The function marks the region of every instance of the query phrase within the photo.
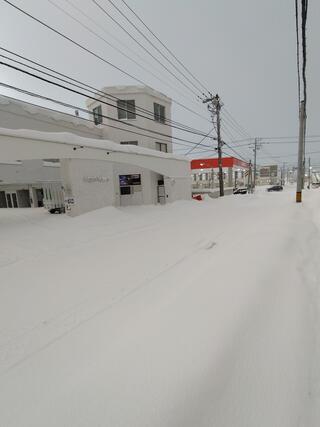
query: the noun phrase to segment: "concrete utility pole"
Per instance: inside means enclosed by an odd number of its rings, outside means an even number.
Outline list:
[[[304,177],[304,151],[305,121],[306,117],[305,112],[305,102],[304,100],[300,103],[299,126],[299,135],[298,158],[297,179],[296,198],[296,202],[301,204],[302,200],[302,192]]]
[[[255,138],[254,147],[253,149],[254,153],[254,166],[253,183],[253,189],[255,190],[256,185],[257,167],[257,150],[260,149],[260,145],[258,144],[259,138]]]
[[[286,171],[285,168],[285,163],[284,161],[281,169],[281,185],[284,186],[285,184]]]
[[[308,189],[312,188],[311,187],[311,168],[312,170],[311,164],[311,160],[309,156],[308,163]]]
[[[248,193],[252,193],[253,192],[252,177],[252,164],[251,160],[249,160],[249,164],[248,179]]]
[[[222,150],[223,142],[221,138],[221,124],[220,113],[222,105],[220,101],[220,98],[218,94],[214,95],[216,96],[212,96],[203,100],[203,103],[208,103],[208,109],[211,114],[212,121],[217,133],[217,147],[218,157],[219,177],[219,181],[220,197],[224,196],[224,181],[222,163]]]

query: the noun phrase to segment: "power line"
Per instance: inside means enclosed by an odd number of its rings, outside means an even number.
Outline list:
[[[265,140],[282,139],[293,139],[297,140],[297,136],[275,136],[267,137],[269,136],[265,136],[260,138]],[[315,134],[317,135],[309,135],[305,137],[307,138],[320,138],[320,133],[319,135]]]
[[[30,69],[32,69],[42,73],[43,74],[51,76],[58,80],[66,82],[76,87],[80,87],[89,92],[96,94],[96,93],[103,97],[112,101],[121,99],[115,96],[104,91],[82,82],[58,71],[32,60],[11,51],[0,46],[0,49],[8,53],[44,69],[52,72],[56,74],[79,84],[83,86],[81,86],[68,82],[68,81],[57,77],[36,68],[30,66],[21,62],[5,56],[6,55],[0,55],[1,56],[9,59],[13,62],[18,63]],[[166,122],[178,125],[186,129],[193,130],[200,132],[196,129],[170,119],[166,119]],[[150,115],[150,116],[154,117],[154,112],[138,106],[135,106],[137,110]]]
[[[191,153],[195,148],[202,144],[202,143],[215,129],[216,128],[212,128],[197,144],[186,153],[185,154],[187,155]]]
[[[88,48],[82,45],[68,36],[64,34],[60,31],[54,28],[53,27],[37,18],[21,8],[17,6],[8,0],[3,0],[8,4],[25,15],[34,20],[43,26],[52,31],[76,46],[112,67],[116,69],[129,77],[150,88],[150,87],[141,80],[123,70],[119,67],[113,64],[109,61],[92,51]],[[207,121],[209,121],[201,115],[184,105],[173,99],[172,100],[173,102],[190,112],[202,118]],[[101,8],[101,6],[94,1],[96,0],[91,0],[96,4]]]
[[[92,97],[75,90],[67,87],[58,83],[54,82],[51,81],[42,77],[34,75],[33,73],[29,73],[28,71],[22,70],[18,68],[0,61],[0,65],[3,65],[20,71],[23,73],[36,78],[40,80],[53,85],[61,88],[76,94],[82,96],[92,99],[97,99]],[[123,124],[126,126],[133,127],[139,129],[146,130],[151,133],[157,135],[163,136],[174,139],[179,140],[183,140],[183,139],[169,135],[159,132],[147,129],[122,120],[100,114],[101,116],[109,119],[110,120],[118,122]],[[105,102],[100,100],[100,102],[105,103]]]
[[[133,9],[129,6],[125,0],[121,0],[126,6],[134,15],[144,26],[156,39],[179,64],[203,87],[205,91],[209,92],[199,80],[195,77],[173,53],[159,38],[146,24]],[[225,108],[224,110],[228,116],[229,120],[228,119],[230,125],[235,128],[238,128],[238,134],[239,132],[246,136],[250,136],[248,132],[234,119],[230,112]],[[128,20],[128,19],[120,10],[120,9],[115,6],[112,0],[106,0],[112,3],[115,8]],[[134,26],[140,34],[142,34],[138,28]],[[131,21],[128,21],[133,25]],[[153,44],[149,41],[153,46]]]
[[[307,98],[307,91],[306,70],[307,54],[306,43],[306,25],[308,9],[308,0],[302,0],[301,21],[302,43],[302,52],[303,60],[302,69],[302,73],[304,92],[304,100],[306,106]]]
[[[136,30],[155,50],[169,63],[175,68],[175,70],[179,72],[194,88],[205,96],[205,95],[200,88],[185,75],[167,56],[163,54],[163,53],[146,35],[129,19],[124,12],[120,11],[122,10],[116,6],[112,0],[106,0],[111,4],[112,4],[115,9],[126,19],[126,21],[130,23]]]
[[[174,73],[155,56],[141,43],[128,31],[127,31],[125,27],[120,23],[103,7],[95,0],[90,0],[107,16],[118,26],[133,40],[146,52],[157,62],[170,74],[186,88],[197,97],[198,97],[198,93],[196,92],[185,83]]]
[[[101,40],[107,45],[131,61],[136,65],[154,77],[161,82],[169,87],[173,90],[177,92],[181,96],[190,101],[191,97],[188,97],[184,94],[180,92],[177,88],[173,86],[165,80],[163,80],[156,74],[152,71],[149,70],[142,65],[141,60],[140,62],[128,55],[119,48],[111,43],[104,37],[99,34],[88,26],[82,22],[73,15],[58,5],[52,0],[48,0],[48,2],[81,26]],[[89,20],[104,31],[110,38],[110,33],[106,32],[105,28],[98,23],[82,10],[75,5],[69,0],[65,0],[67,3],[81,14],[88,20]],[[136,55],[143,61],[142,57],[140,57],[135,51],[135,55]],[[118,40],[119,44],[121,42]],[[159,74],[158,69],[157,72]]]
[[[300,48],[299,33],[299,29],[298,4],[298,0],[295,0],[295,10],[296,38],[296,55],[297,69],[297,73],[298,95],[298,99],[299,105],[300,107],[301,99],[301,86],[300,79],[301,81],[300,72]]]
[[[127,112],[130,112],[126,108],[117,106],[92,96],[83,93],[54,82],[50,80],[41,77],[17,67],[11,65],[0,61],[0,64],[6,66],[15,70],[23,73],[52,85],[55,85],[61,88],[75,93],[79,95],[84,96],[90,99],[98,101],[113,108]],[[64,82],[73,86],[83,89],[87,91],[96,94],[93,91],[86,89],[81,86],[71,83],[66,80],[59,78],[49,73],[44,72],[36,69],[20,62],[12,59],[0,54],[0,56],[8,59],[14,62],[42,73],[50,76],[56,79]],[[203,136],[204,134],[199,131],[193,131],[189,129],[181,127],[166,123],[163,123],[164,125],[177,129],[181,131],[190,133],[195,135],[199,135]],[[153,122],[155,119],[138,113],[136,115],[151,121]],[[126,122],[123,123],[127,124]]]
[[[198,78],[194,76],[194,74],[190,72],[190,71],[176,56],[159,38],[146,24],[132,8],[127,4],[125,0],[121,0],[126,6],[136,17],[144,26],[157,40],[166,50],[184,69],[184,70],[188,72],[191,77],[200,84],[205,91],[209,93],[208,89],[200,82]]]
[[[143,85],[151,89],[150,86],[138,78],[134,76],[107,60],[103,57],[90,50],[90,49],[82,45],[68,36],[41,20],[37,18],[21,8],[17,6],[8,0],[2,0],[26,16],[40,24],[51,31],[57,34],[66,40],[78,47],[82,50],[91,55],[95,57],[106,64],[116,69],[125,75],[133,79]],[[181,107],[190,112],[207,121],[210,121],[200,114],[196,112],[190,108],[180,103],[172,98],[172,101]]]
[[[93,115],[93,112],[89,110],[76,105],[57,100],[56,99],[45,96],[26,90],[10,85],[0,82],[0,86],[4,87],[8,89],[14,90],[29,96],[38,98],[42,100],[49,101],[58,105],[75,110],[77,110]],[[189,144],[190,145],[183,144],[180,142],[174,142],[175,144],[180,145],[188,146],[196,144],[194,141],[192,141],[180,138],[168,136],[169,139],[157,138],[151,135],[142,134],[134,131],[119,127],[109,124],[108,125],[102,124],[104,127],[108,127],[117,129],[121,131],[143,136],[153,140],[160,141],[170,142],[172,138]],[[76,118],[83,120],[90,121],[92,124],[92,121],[79,116]],[[151,131],[148,129],[140,127],[141,129],[150,133]],[[101,117],[108,118],[108,119],[111,117],[101,114]],[[63,112],[57,111],[63,114],[67,114]],[[201,145],[204,147],[210,147],[205,145]],[[120,120],[114,119],[116,121],[121,122]]]
[[[231,114],[226,107],[224,110],[230,121],[232,121],[235,127],[237,127],[239,129],[238,132],[242,133],[243,136],[251,138],[251,136],[249,132],[245,130],[245,128],[241,126]]]

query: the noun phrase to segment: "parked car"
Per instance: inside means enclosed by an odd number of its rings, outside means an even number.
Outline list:
[[[275,185],[273,186],[268,188],[267,190],[268,192],[277,191],[281,191],[283,190],[283,186],[281,185]]]
[[[52,208],[48,210],[50,214],[60,214],[65,213],[65,208],[63,207],[54,207],[56,208]]]
[[[248,190],[246,187],[239,187],[241,188],[236,188],[233,190],[233,194],[247,194]]]

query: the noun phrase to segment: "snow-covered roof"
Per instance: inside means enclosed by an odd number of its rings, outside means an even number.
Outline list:
[[[0,105],[8,106],[13,105],[21,108],[27,113],[33,115],[40,115],[47,118],[58,121],[62,121],[70,123],[75,126],[83,126],[92,130],[97,130],[97,126],[93,122],[89,120],[85,120],[82,118],[63,111],[57,111],[46,107],[40,106],[24,101],[9,97],[8,96],[0,95]]]
[[[100,91],[105,93],[119,96],[128,94],[139,94],[144,93],[160,99],[168,103],[172,102],[171,98],[160,92],[148,86],[138,85],[121,85],[117,86],[111,86],[103,87]],[[97,101],[95,101],[89,98],[86,102],[88,106]],[[100,95],[97,93],[97,98]]]
[[[141,155],[166,159],[172,159],[189,162],[188,158],[172,154],[133,145],[120,145],[120,144],[109,140],[88,138],[79,136],[71,133],[63,132],[56,133],[52,132],[47,132],[25,129],[16,130],[4,128],[0,128],[0,136],[7,136],[25,139],[31,139],[39,142],[44,141],[71,145],[77,147],[85,147],[106,150],[112,152],[117,152]]]

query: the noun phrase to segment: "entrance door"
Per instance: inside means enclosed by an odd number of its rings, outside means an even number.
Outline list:
[[[20,208],[29,207],[31,207],[30,197],[29,190],[18,190],[17,193],[18,204]]]
[[[43,189],[36,189],[36,194],[38,203],[38,207],[43,207],[44,205],[43,201],[44,197],[44,194]]]
[[[0,208],[7,208],[7,204],[5,192],[4,191],[0,191]]]
[[[7,204],[8,208],[18,208],[17,195],[16,193],[6,193]]]
[[[158,180],[157,193],[157,198],[158,203],[163,204],[167,203],[166,202],[166,195],[165,191],[164,180],[162,179],[163,180]]]

